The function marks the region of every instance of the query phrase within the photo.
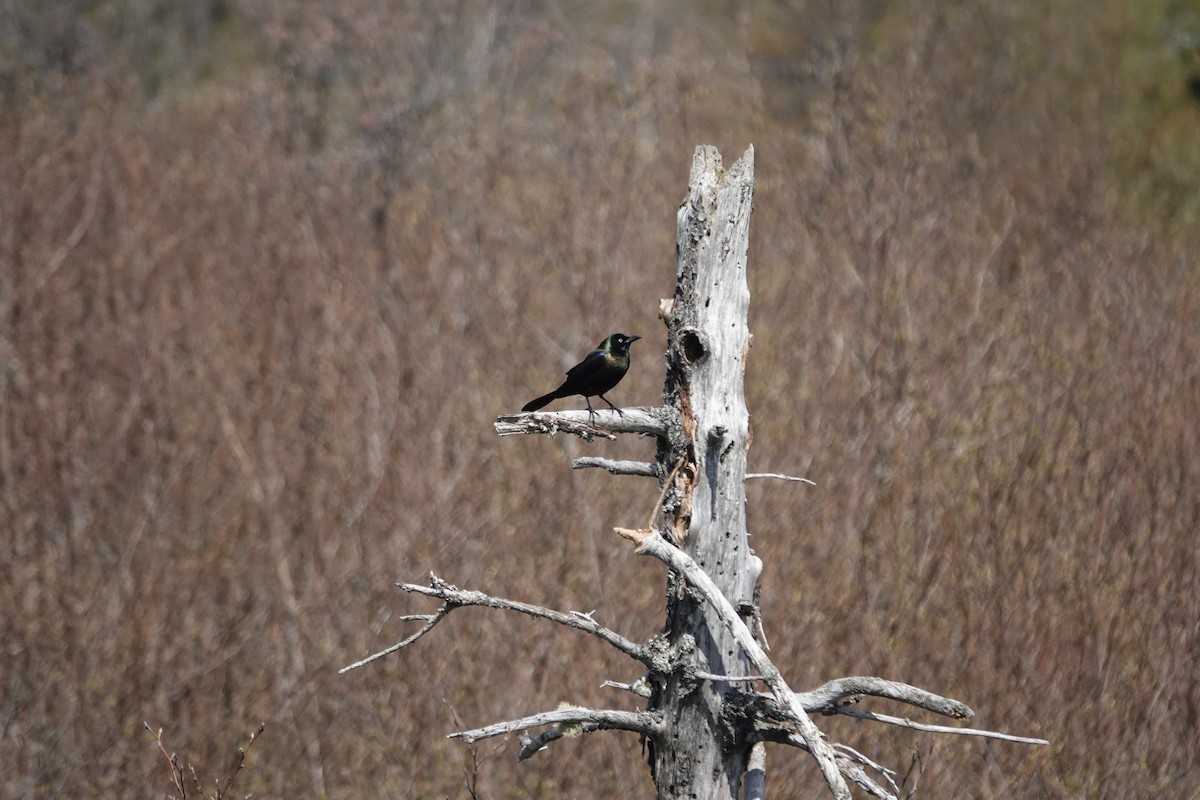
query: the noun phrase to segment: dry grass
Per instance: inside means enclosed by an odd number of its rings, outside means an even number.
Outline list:
[[[170,778],[144,719],[210,782],[225,774],[260,720],[268,724],[236,786],[259,797],[644,797],[653,791],[636,740],[611,734],[565,743],[522,765],[510,744],[469,751],[443,734],[559,703],[628,704],[597,684],[637,675],[601,647],[522,620],[466,613],[409,652],[341,678],[336,669],[412,630],[394,617],[418,609],[390,587],[433,571],[455,583],[585,612],[638,639],[660,625],[662,574],[629,555],[608,529],[644,519],[657,487],[565,468],[581,452],[649,458],[648,442],[497,441],[489,422],[551,386],[560,370],[613,329],[646,335],[615,400],[650,405],[660,394],[658,299],[672,292],[674,219],[694,144],[717,143],[729,162],[754,142],[759,179],[752,245],[751,467],[807,474],[818,487],[752,483],[748,508],[756,550],[765,558],[764,611],[775,655],[794,687],[858,672],[905,680],[967,700],[984,726],[1051,739],[1045,750],[927,737],[827,720],[830,732],[898,767],[919,747],[929,797],[1176,797],[1200,783],[1200,576],[1195,535],[1200,526],[1200,242],[1189,219],[1196,184],[1168,131],[1200,116],[1178,74],[1137,68],[1154,19],[1179,11],[1167,1],[1127,13],[1123,3],[897,3],[887,15],[859,3],[680,14],[676,5],[515,4],[249,3],[213,1],[185,14],[169,2],[0,12],[0,447],[0,796],[163,796]],[[817,786],[807,758],[778,749],[769,756],[776,792]],[[1155,91],[1172,128],[1152,128]]]

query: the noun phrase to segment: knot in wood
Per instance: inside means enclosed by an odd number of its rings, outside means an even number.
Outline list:
[[[679,336],[680,350],[685,362],[690,365],[698,363],[707,357],[709,351],[706,340],[701,332],[692,328],[688,328],[681,331]]]

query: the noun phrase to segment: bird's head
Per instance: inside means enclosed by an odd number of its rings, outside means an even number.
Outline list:
[[[635,335],[630,336],[620,333],[614,333],[605,339],[600,347],[604,352],[618,356],[628,354],[630,345],[642,337]]]

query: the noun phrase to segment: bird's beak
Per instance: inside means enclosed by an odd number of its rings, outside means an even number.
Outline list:
[[[627,338],[629,338],[629,343],[633,343],[632,342],[640,339],[641,337],[637,335],[633,335]]]

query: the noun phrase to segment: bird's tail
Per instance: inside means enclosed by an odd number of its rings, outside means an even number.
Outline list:
[[[523,412],[531,412],[542,408],[558,397],[556,390],[528,402],[522,409]]]

